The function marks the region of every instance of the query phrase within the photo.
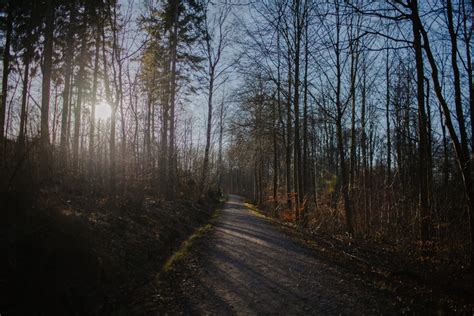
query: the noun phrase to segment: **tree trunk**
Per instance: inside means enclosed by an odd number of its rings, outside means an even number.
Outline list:
[[[309,164],[309,152],[308,129],[308,75],[309,53],[309,43],[308,34],[309,22],[308,20],[309,16],[306,12],[305,23],[305,31],[304,61],[304,79],[303,86],[304,84],[303,101],[303,154],[301,175],[302,179],[302,191],[305,195],[310,192],[311,178],[308,174],[310,168],[308,168]],[[307,223],[307,212],[306,207],[303,211],[302,222],[305,227]]]
[[[42,90],[41,115],[40,152],[40,176],[42,181],[47,181],[50,177],[51,165],[51,152],[49,140],[49,112],[50,92],[52,68],[53,42],[54,18],[54,8],[52,0],[47,0],[46,21],[44,37],[43,67]]]
[[[279,104],[275,104],[275,102],[272,102],[272,135],[273,157],[273,193],[274,213],[278,204],[277,198],[278,190],[278,166],[279,162],[278,155],[277,128],[276,107]],[[279,96],[277,102],[280,102]]]
[[[340,43],[340,26],[341,28],[339,13],[339,5],[336,1],[336,41],[335,45],[336,63],[336,107],[337,111],[336,122],[336,134],[340,168],[341,182],[346,221],[346,229],[349,234],[354,234],[353,213],[349,192],[349,185],[345,155],[343,133],[342,127],[343,111],[343,106],[341,100],[341,91],[342,89],[341,84],[342,76],[340,54],[341,56]]]
[[[167,190],[168,162],[168,141],[169,119],[169,111],[170,85],[169,78],[165,78],[164,83],[163,81],[164,89],[162,98],[161,117],[160,153],[159,162],[159,173],[161,177],[159,180],[161,184],[160,186],[160,191],[163,196],[167,196]],[[169,74],[170,66],[170,60],[167,60],[165,68],[165,72]]]
[[[293,208],[292,203],[292,194],[291,169],[291,151],[292,129],[291,106],[291,97],[292,77],[290,55],[290,51],[288,48],[288,93],[286,102],[287,108],[286,114],[287,118],[286,123],[286,132],[287,136],[286,147],[286,183],[287,203],[290,210]]]
[[[209,170],[208,171],[209,165],[209,155],[211,139],[212,127],[213,98],[214,82],[214,67],[210,64],[209,78],[208,103],[207,129],[206,132],[206,143],[204,155],[203,167],[201,179],[201,196],[204,194],[207,187],[207,181]]]
[[[85,30],[82,34],[82,38],[80,58],[80,67],[78,75],[77,84],[78,95],[74,113],[74,128],[73,151],[73,162],[72,167],[74,175],[78,172],[79,162],[79,148],[81,123],[82,109],[82,103],[84,96],[85,67],[87,50],[87,38]]]
[[[151,135],[150,135],[152,130],[151,126],[152,116],[152,112],[153,92],[149,91],[147,101],[146,122],[144,134],[144,158],[143,156],[144,161],[143,166],[144,164],[144,176],[148,176],[152,170],[151,168],[151,161],[152,157],[151,152],[152,148],[151,143]]]
[[[366,59],[364,55],[363,61],[364,60],[362,77],[362,85],[361,108],[361,140],[362,162],[362,186],[363,202],[365,222],[365,230],[367,234],[370,234],[371,228],[371,214],[369,204],[369,196],[367,191],[368,172],[367,145],[366,122],[366,114],[367,92],[366,79],[367,81],[367,68]]]
[[[12,0],[7,1],[8,8],[7,11],[5,43],[3,55],[3,68],[2,87],[2,91],[0,109],[0,145],[2,145],[5,133],[5,125],[6,105],[8,90],[8,80],[10,69],[10,50],[12,33],[13,23]]]
[[[178,10],[178,1],[175,1],[175,10],[174,24],[172,32],[171,62],[170,91],[170,105],[169,132],[170,130],[169,138],[168,161],[168,198],[172,200],[175,199],[177,175],[176,171],[177,165],[177,157],[175,153],[175,124],[176,80],[177,53],[178,43],[178,19],[179,15]]]
[[[469,18],[467,15],[465,6],[465,2],[466,1],[462,0],[461,3],[463,11],[466,16],[463,17],[464,38],[464,42],[465,46],[467,59],[466,62],[466,68],[468,80],[469,87],[469,103],[471,123],[471,151],[474,151],[474,88],[473,71],[472,60],[473,56],[471,53],[471,43],[473,32],[473,15],[472,11],[474,6],[472,0],[471,1],[471,28],[469,29],[467,25],[467,21]]]
[[[115,145],[116,123],[116,115],[117,105],[113,102],[110,88],[110,84],[108,74],[108,66],[106,50],[105,42],[106,44],[105,29],[105,22],[102,26],[102,51],[104,84],[104,88],[107,101],[111,106],[110,129],[110,133],[109,146],[110,150],[109,155],[110,159],[109,178],[109,185],[111,194],[113,199],[114,199],[116,191],[116,154]]]
[[[304,197],[302,175],[301,143],[300,134],[300,116],[299,101],[300,93],[299,89],[300,85],[300,52],[302,31],[301,29],[300,4],[300,0],[295,0],[295,24],[296,32],[294,42],[295,55],[294,64],[294,94],[293,98],[294,114],[295,118],[294,119],[294,181],[296,196],[296,220],[299,224],[301,220],[301,207]]]
[[[464,113],[462,101],[461,84],[460,72],[457,63],[457,56],[458,52],[457,43],[457,36],[453,20],[452,0],[447,0],[447,15],[448,27],[451,43],[451,60],[454,82],[454,96],[457,119],[461,142],[461,150],[464,156],[464,161],[461,165],[468,202],[469,207],[468,218],[470,224],[471,244],[471,268],[474,268],[474,188],[472,184],[471,161],[471,155],[469,151],[467,134],[464,117]],[[472,72],[471,74],[471,82],[472,84]],[[470,92],[473,88],[471,84]]]
[[[432,149],[433,145],[432,136],[431,110],[430,103],[430,88],[429,79],[425,77],[424,79],[426,83],[426,101],[425,105],[426,111],[426,120],[427,144],[426,148],[427,162],[427,185],[428,203],[430,214],[431,216],[431,209],[434,203],[433,198],[433,160]]]
[[[390,79],[389,56],[389,49],[387,46],[386,53],[386,65],[385,69],[386,73],[386,101],[385,99],[386,115],[385,117],[386,121],[386,127],[387,149],[387,167],[386,186],[388,186],[392,183],[391,177],[392,173],[391,172],[391,143],[390,119]]]
[[[93,77],[92,94],[91,115],[90,120],[89,143],[89,156],[90,162],[89,171],[91,175],[94,173],[95,167],[94,169],[95,163],[95,148],[94,150],[95,142],[95,112],[97,101],[98,76],[99,68],[100,39],[100,34],[98,26],[96,31],[95,46],[94,69]]]
[[[289,145],[288,143],[289,139],[286,139],[285,131],[283,122],[282,105],[282,97],[281,74],[281,57],[280,36],[280,32],[281,15],[278,16],[276,29],[277,35],[277,83],[276,81],[277,89],[277,102],[279,119],[281,122],[283,138],[283,142],[285,143],[285,149],[287,149]],[[286,157],[285,156],[286,166],[286,185],[287,203],[289,208],[291,209],[291,200],[289,197],[290,190],[289,183],[289,171],[288,171],[290,164],[289,159],[288,150],[286,150]],[[277,205],[278,201],[275,200],[275,210]],[[278,184],[278,178],[277,181]]]
[[[126,125],[127,121],[126,121],[125,117],[123,101],[123,81],[122,77],[123,75],[122,64],[123,62],[120,56],[120,50],[117,45],[117,49],[116,56],[118,68],[118,87],[117,91],[118,97],[118,104],[120,112],[121,126],[121,132],[122,136],[120,145],[121,151],[121,172],[122,178],[121,185],[122,183],[121,189],[124,192],[126,189],[128,181],[126,180],[127,174],[127,148]]]
[[[61,123],[60,146],[60,163],[61,169],[65,169],[67,166],[67,160],[68,156],[67,154],[68,144],[67,140],[69,131],[68,126],[68,121],[70,110],[70,97],[71,83],[72,67],[72,63],[74,52],[74,28],[69,25],[67,44],[65,55],[65,67],[64,84],[63,97],[62,118]],[[70,24],[74,23],[75,19],[75,11],[72,7],[71,12]]]
[[[20,162],[24,153],[24,149],[26,130],[27,110],[26,105],[27,107],[28,88],[29,82],[29,68],[30,64],[29,51],[24,54],[28,55],[25,57],[24,64],[25,64],[24,73],[22,93],[21,109],[20,118],[20,126],[17,147],[17,158]]]
[[[345,159],[343,138],[342,125],[342,113],[338,113],[336,123],[336,134],[337,140],[338,152],[340,163],[340,169],[342,190],[344,207],[345,211],[346,221],[346,229],[349,234],[354,234],[353,218],[352,207],[349,194],[349,186],[347,172],[347,168]]]
[[[351,81],[350,85],[351,103],[351,133],[350,156],[349,181],[349,190],[352,191],[354,187],[355,178],[356,160],[356,81],[358,69],[358,51],[357,44],[351,39],[350,45],[351,65],[350,74]]]
[[[424,76],[422,48],[419,26],[417,23],[412,23],[413,27],[414,42],[413,42],[415,54],[416,67],[417,87],[418,118],[419,138],[419,201],[420,213],[421,235],[421,240],[429,240],[429,226],[430,218],[428,200],[427,173],[427,168],[426,164],[428,159],[427,150],[428,141],[427,136],[427,124],[424,100]],[[417,1],[412,1],[412,10],[418,14]]]
[[[221,191],[222,192],[223,187],[222,189],[223,183],[222,184],[223,177],[222,172],[224,168],[223,163],[223,143],[224,121],[224,99],[223,97],[220,109],[219,122],[219,139],[218,160],[218,187]]]
[[[431,73],[435,92],[444,114],[445,120],[444,120],[456,153],[458,165],[462,175],[464,188],[468,204],[468,221],[470,226],[471,242],[471,269],[474,264],[474,192],[472,184],[470,158],[466,150],[466,142],[460,142],[453,123],[451,113],[447,102],[443,95],[441,84],[439,78],[439,71],[433,54],[431,48],[427,31],[422,26],[419,15],[414,15],[413,23],[418,23],[423,39],[423,44],[431,69]],[[452,13],[451,1],[447,0],[448,21],[451,38],[452,51],[453,71],[457,69],[456,54],[457,48],[455,34],[453,34]],[[467,135],[464,125],[459,124],[461,139]],[[457,113],[460,105],[462,113],[462,106],[460,98],[455,97]],[[455,76],[454,84],[459,86],[458,76]],[[455,95],[460,91],[460,87],[455,87]],[[458,124],[460,119],[463,119],[458,116]]]

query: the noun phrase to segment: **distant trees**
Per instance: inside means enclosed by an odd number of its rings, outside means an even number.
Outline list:
[[[198,54],[203,36],[204,2],[191,0],[181,1],[148,1],[142,11],[142,3],[93,0],[61,1],[57,0],[3,2],[2,11],[14,13],[5,15],[6,27],[2,32],[9,39],[4,60],[6,64],[2,107],[5,111],[6,125],[2,130],[7,132],[8,141],[16,139],[17,154],[1,169],[11,177],[21,177],[16,171],[34,165],[47,186],[57,183],[79,189],[88,181],[91,191],[109,192],[111,198],[124,194],[135,186],[143,185],[148,190],[168,199],[175,199],[179,193],[188,189],[195,193],[200,177],[189,174],[189,168],[202,170],[200,156],[185,165],[180,150],[196,155],[198,148],[193,147],[193,136],[183,122],[191,121],[186,98],[196,92],[197,85],[193,82],[204,58]]]
[[[0,1],[3,39],[3,75],[0,120],[2,151],[2,186],[9,188],[17,183],[13,179],[31,174],[32,179],[42,179],[46,187],[66,187],[74,191],[87,190],[114,200],[131,193],[154,194],[169,200],[190,196],[197,198],[220,188],[250,196],[278,216],[302,226],[363,236],[411,241],[416,240],[423,246],[445,242],[458,252],[474,244],[474,188],[471,163],[473,144],[472,4],[466,1],[401,1],[381,2],[353,1],[265,0],[237,6],[232,3],[198,0],[127,2],[96,0]],[[206,113],[197,110],[202,102]]]
[[[246,78],[263,78],[271,84],[265,94],[267,113],[255,127],[255,134],[266,135],[270,126],[272,147],[265,147],[258,138],[249,138],[256,156],[266,149],[274,154],[272,161],[264,159],[253,176],[256,187],[254,198],[286,219],[294,220],[298,224],[346,231],[350,234],[420,240],[423,245],[436,241],[461,240],[464,246],[474,244],[472,218],[472,180],[470,162],[469,112],[472,104],[472,21],[468,17],[472,12],[472,6],[463,1],[430,2],[402,1],[379,3],[331,1],[322,2],[269,0],[253,4],[251,11],[252,23],[246,20],[243,26],[247,34],[242,73]],[[252,118],[260,106],[253,102],[253,111],[245,99],[237,98],[239,106],[233,120],[235,125]],[[234,126],[229,154],[232,148],[242,146],[240,132]],[[247,177],[254,167],[247,164]],[[250,91],[245,81],[241,86],[245,91]],[[281,164],[280,153],[284,153],[285,163]],[[454,153],[448,145],[449,141],[453,143]],[[455,188],[464,188],[462,195]],[[465,206],[470,210],[466,217]]]

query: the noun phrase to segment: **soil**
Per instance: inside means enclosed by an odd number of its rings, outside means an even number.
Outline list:
[[[260,315],[277,314],[285,315],[302,314],[346,315],[353,314],[450,314],[456,312],[469,315],[473,313],[472,284],[453,304],[453,298],[436,292],[414,273],[390,273],[382,269],[376,270],[377,258],[371,257],[361,258],[343,247],[335,247],[333,242],[314,236],[310,237],[255,213],[248,208],[239,196],[230,196],[212,232],[199,240],[186,259],[178,264],[169,272],[160,278],[160,286],[149,305],[160,314],[214,314]]]

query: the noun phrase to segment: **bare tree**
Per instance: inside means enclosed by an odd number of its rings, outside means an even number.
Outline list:
[[[53,0],[47,0],[46,16],[45,37],[43,57],[43,67],[42,90],[41,113],[41,130],[40,149],[41,153],[40,160],[40,171],[42,180],[47,180],[50,174],[51,160],[51,156],[49,136],[49,121],[50,95],[53,49],[54,12]]]
[[[229,68],[226,66],[220,67],[222,63],[223,55],[230,45],[230,35],[231,29],[228,20],[232,8],[226,3],[220,5],[216,7],[212,6],[210,0],[206,4],[206,11],[203,30],[204,36],[202,46],[207,65],[206,69],[207,91],[207,118],[206,141],[201,179],[201,195],[206,191],[209,174],[209,158],[211,142],[213,106],[213,99],[215,91],[222,83],[222,79]]]

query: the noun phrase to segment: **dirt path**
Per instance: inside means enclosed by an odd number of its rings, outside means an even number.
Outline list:
[[[250,212],[238,196],[231,196],[224,209],[212,234],[198,245],[192,257],[185,264],[187,272],[181,270],[175,278],[181,281],[173,283],[180,288],[179,311],[167,310],[172,313],[179,312],[198,314],[236,314],[240,315],[269,314],[399,314],[401,310],[397,303],[397,299],[387,293],[374,290],[362,279],[346,268],[326,262],[309,250],[281,232],[269,221]]]

